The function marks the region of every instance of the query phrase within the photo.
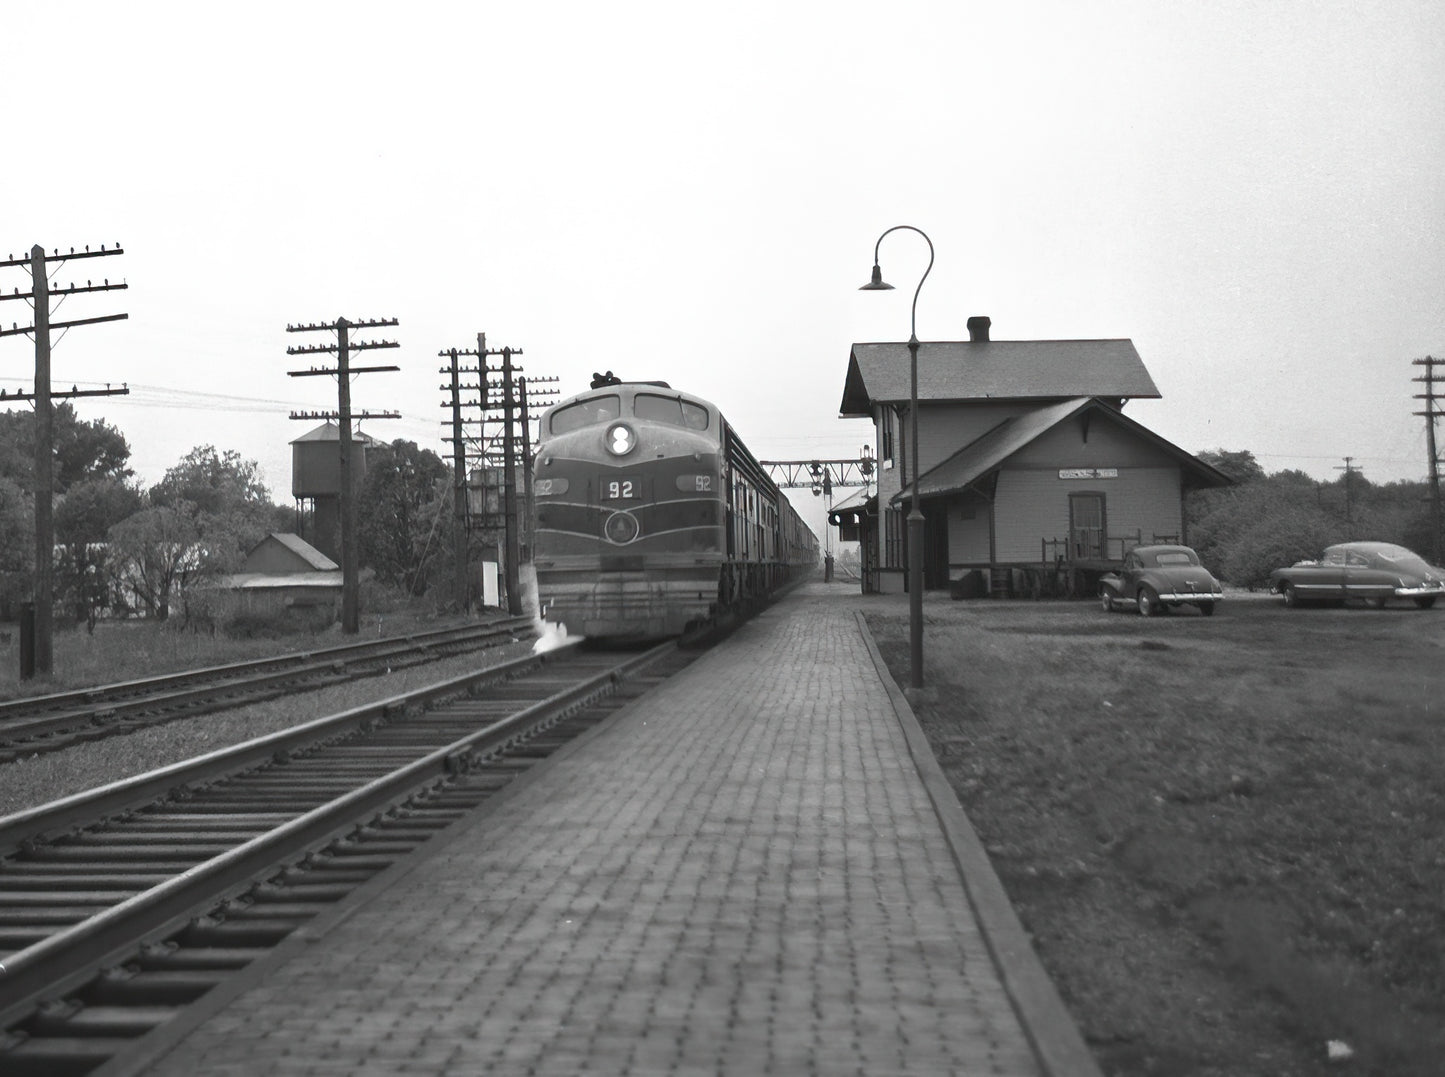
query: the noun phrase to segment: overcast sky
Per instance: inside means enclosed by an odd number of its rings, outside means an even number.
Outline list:
[[[290,409],[335,410],[334,381],[289,378],[288,323],[396,316],[399,349],[365,356],[403,369],[356,379],[355,407],[400,410],[402,420],[367,424],[373,436],[411,439],[444,455],[438,351],[477,342],[521,348],[529,374],[558,376],[564,394],[583,390],[594,369],[668,382],[718,403],[761,459],[853,457],[871,434],[868,423],[836,418],[851,341],[903,340],[927,247],[908,232],[888,237],[881,258],[895,293],[861,293],[880,232],[906,222],[931,235],[937,260],[917,302],[921,340],[965,339],[968,315],[990,315],[995,339],[1131,337],[1164,396],[1128,405],[1131,416],[1185,449],[1250,449],[1269,472],[1292,467],[1332,480],[1348,455],[1371,481],[1424,478],[1428,464],[1411,359],[1445,353],[1445,11],[1439,0],[1343,2],[774,3],[291,3],[6,4],[0,19],[6,105],[0,125],[0,254],[121,242],[125,256],[66,265],[54,281],[124,277],[129,291],[68,298],[57,318],[128,311],[129,321],[73,329],[54,348],[54,385],[128,383],[132,395],[79,403],[126,434],[138,476],[152,483],[194,446],[209,443],[258,461],[277,500],[290,498],[290,440],[316,424],[287,421]],[[34,349],[26,337],[0,337],[0,387],[30,387]],[[6,269],[0,290],[30,287],[23,270]],[[4,325],[31,315],[15,301],[0,303]]]

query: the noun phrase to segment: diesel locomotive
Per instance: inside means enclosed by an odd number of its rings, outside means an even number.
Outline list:
[[[624,641],[670,637],[722,614],[738,611],[815,569],[818,540],[713,404],[659,382],[624,382],[609,375],[595,378],[592,390],[561,401],[543,414],[534,460],[533,557],[543,618],[564,624],[570,634]]]

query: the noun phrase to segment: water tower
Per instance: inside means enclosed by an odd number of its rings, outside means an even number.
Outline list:
[[[293,452],[292,495],[297,500],[298,518],[303,520],[308,507],[312,513],[309,527],[297,526],[302,538],[334,560],[340,562],[340,429],[335,422],[329,421],[290,442]],[[353,491],[360,492],[366,473],[366,449],[373,440],[358,431],[353,434]]]

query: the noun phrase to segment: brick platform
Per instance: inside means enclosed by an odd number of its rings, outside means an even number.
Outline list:
[[[452,828],[349,912],[253,969],[250,983],[193,1028],[178,1027],[164,1056],[117,1060],[102,1071],[165,1074],[670,1074],[1058,1074],[1011,977],[992,958],[959,868],[971,871],[933,805],[894,707],[900,697],[881,681],[853,611],[863,601],[848,588],[813,583],[762,615],[669,682],[523,777],[478,817]],[[1046,1023],[1068,1017],[1044,1008]]]

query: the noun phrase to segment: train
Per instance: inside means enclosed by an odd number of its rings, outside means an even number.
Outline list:
[[[532,555],[542,618],[565,626],[569,635],[622,642],[669,638],[748,609],[815,570],[818,559],[817,539],[715,405],[660,381],[626,382],[609,372],[594,376],[590,390],[560,401],[542,414],[533,465]]]

